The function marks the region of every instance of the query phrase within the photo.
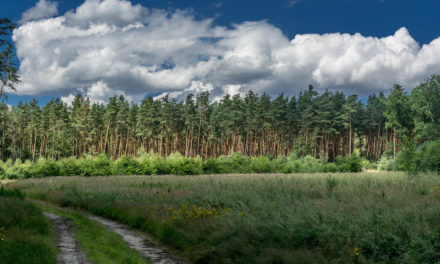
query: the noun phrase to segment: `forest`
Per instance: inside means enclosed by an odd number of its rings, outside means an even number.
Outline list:
[[[272,158],[293,153],[301,157],[308,155],[331,162],[337,157],[351,155],[356,148],[361,156],[375,162],[383,155],[394,157],[403,148],[439,138],[440,106],[440,76],[433,76],[425,82],[419,85],[409,94],[399,85],[394,85],[387,97],[383,93],[370,95],[367,100],[355,95],[346,96],[341,92],[326,91],[319,94],[312,86],[295,96],[289,97],[282,94],[273,98],[266,94],[258,95],[250,90],[245,96],[235,95],[225,95],[220,101],[211,101],[209,93],[189,94],[184,101],[178,101],[167,96],[156,100],[149,96],[139,104],[129,103],[122,95],[111,97],[107,104],[91,103],[89,99],[78,94],[70,106],[58,99],[54,99],[42,106],[34,99],[11,107],[2,102],[0,106],[0,156],[2,160],[37,160],[41,157],[58,160],[65,157],[104,154],[114,160],[122,156],[136,156],[140,150],[157,154],[165,157],[177,152],[186,157],[213,158],[237,152],[247,156],[268,156]]]

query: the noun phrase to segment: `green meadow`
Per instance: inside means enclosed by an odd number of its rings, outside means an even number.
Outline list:
[[[0,186],[0,263],[33,264],[47,263],[48,264],[55,264],[57,251],[55,244],[55,239],[51,224],[39,208],[24,199],[24,194],[16,189],[12,190],[6,189]]]
[[[17,187],[30,197],[65,207],[82,210],[119,221],[150,234],[161,243],[170,247],[173,252],[190,263],[437,263],[440,259],[440,177],[436,174],[422,174],[411,176],[398,172],[377,172],[375,173],[263,174],[172,176],[51,177],[39,179],[29,179],[12,182],[9,186]]]

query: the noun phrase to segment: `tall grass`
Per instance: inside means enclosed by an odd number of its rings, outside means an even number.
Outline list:
[[[11,264],[25,264],[56,263],[56,254],[57,252],[53,238],[50,224],[41,211],[32,204],[24,200],[24,194],[17,189],[7,189],[1,186],[0,191],[0,263]]]
[[[79,208],[129,224],[133,227],[147,231],[163,242],[172,246],[191,262],[196,263],[434,263],[440,259],[440,178],[432,174],[424,174],[417,177],[408,177],[403,173],[385,173],[335,174],[320,174],[268,175],[208,175],[193,177],[169,176],[158,177],[150,176],[96,177],[91,178],[77,177],[61,177],[20,181],[14,183],[32,197],[50,201],[61,205]]]
[[[143,153],[137,157],[125,156],[113,161],[104,155],[92,156],[88,155],[78,159],[74,158],[67,158],[56,161],[45,159],[41,159],[34,163],[27,161],[23,162],[18,158],[14,163],[10,160],[0,163],[0,179],[9,179],[38,178],[52,176],[98,176],[121,175],[165,175],[169,174],[184,175],[246,173],[283,173],[328,172],[360,172],[362,167],[362,160],[356,155],[338,158],[335,163],[328,163],[321,159],[317,159],[311,156],[307,156],[299,158],[293,154],[287,157],[280,157],[273,159],[266,156],[252,157],[241,155],[237,153],[213,159],[214,158],[204,160],[199,157],[187,158],[178,153],[173,154],[166,158],[153,154]]]

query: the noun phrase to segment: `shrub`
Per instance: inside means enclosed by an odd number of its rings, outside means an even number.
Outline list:
[[[276,170],[276,160],[270,160],[269,157],[265,156],[260,156],[258,157],[252,157],[250,160],[250,164],[252,172],[259,173],[266,173],[275,172]]]
[[[185,158],[184,156],[179,153],[172,153],[165,161],[167,164],[167,169],[171,170],[170,172],[171,174],[180,175],[195,175],[203,173],[203,162],[201,158],[200,157],[190,158]]]
[[[337,172],[339,171],[339,167],[334,163],[330,163],[326,164],[323,168],[323,172],[328,172],[332,173]]]
[[[81,169],[80,162],[75,158],[73,157],[68,158],[62,159],[58,161],[60,165],[60,175],[65,176],[74,176],[81,175]]]
[[[102,155],[97,155],[99,156],[94,159],[92,159],[92,167],[91,176],[107,176],[112,175],[111,166],[111,161],[107,156],[100,154]]]
[[[202,168],[204,173],[207,174],[216,174],[221,172],[221,168],[220,168],[219,164],[216,159],[212,158],[207,158],[203,163]]]
[[[379,161],[378,165],[378,169],[384,171],[395,171],[397,170],[397,166],[395,161],[393,158],[385,156],[382,156],[380,160]]]
[[[135,175],[142,174],[142,169],[138,161],[139,160],[137,160],[130,156],[122,156],[122,157],[118,159],[114,162],[112,163],[112,167],[111,174],[116,175]]]
[[[440,172],[440,140],[436,140],[438,141],[429,142],[424,144],[417,149],[415,155],[414,159],[414,163],[416,163],[414,166],[418,167],[418,170],[423,171],[427,171]]]
[[[6,162],[2,163],[3,177],[9,179],[19,179],[28,178],[32,177],[32,173],[31,171],[32,167],[32,163],[28,160],[23,163],[21,159],[17,159],[14,164],[10,158]]]
[[[153,174],[160,175],[172,174],[173,169],[170,163],[168,163],[166,159],[160,156],[156,156],[152,161],[153,167]]]
[[[358,172],[362,171],[362,161],[358,154],[352,154],[352,155],[341,157],[342,156],[337,157],[336,162],[336,164],[339,168],[339,172]]]
[[[220,173],[251,173],[252,171],[250,165],[250,157],[245,156],[238,153],[232,153],[232,154],[225,156],[220,156],[217,160],[218,164],[219,162]]]
[[[31,171],[32,177],[37,178],[52,176],[59,176],[60,174],[60,169],[58,165],[58,163],[53,160],[49,159],[39,159],[32,167]]]
[[[396,169],[406,171],[411,173],[424,172],[440,172],[440,140],[431,142],[427,142],[421,145],[414,151],[414,147],[409,147],[404,149],[398,153],[395,160],[394,165],[391,169]]]

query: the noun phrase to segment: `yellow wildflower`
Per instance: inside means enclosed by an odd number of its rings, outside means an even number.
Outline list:
[[[4,227],[0,227],[0,241],[4,241],[5,239],[6,232]]]
[[[360,255],[361,250],[359,249],[361,248],[356,247],[356,249],[355,247],[353,251],[356,256]]]

